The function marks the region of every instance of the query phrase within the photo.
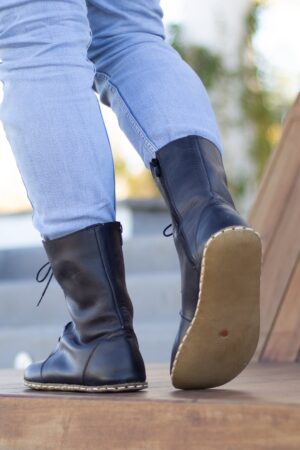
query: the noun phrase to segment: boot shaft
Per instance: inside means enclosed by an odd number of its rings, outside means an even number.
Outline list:
[[[183,217],[185,212],[189,210],[195,205],[199,208],[204,208],[209,201],[216,200],[220,200],[234,206],[234,203],[227,187],[227,180],[223,164],[222,157],[218,149],[209,140],[196,136],[190,136],[178,139],[167,144],[156,152],[156,158],[151,161],[151,171],[161,193],[165,199],[172,207],[171,213],[177,220]]]
[[[132,330],[133,307],[126,287],[124,263],[122,249],[122,230],[120,222],[111,222],[109,223],[93,225],[86,228],[62,237],[51,240],[44,240],[43,244],[53,271],[54,276],[64,292],[68,308],[81,341],[86,342],[99,336],[117,333],[122,330]]]

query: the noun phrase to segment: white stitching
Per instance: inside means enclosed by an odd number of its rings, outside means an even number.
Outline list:
[[[69,384],[56,384],[40,383],[36,383],[24,380],[24,384],[29,387],[33,389],[42,390],[69,391],[98,392],[107,392],[112,391],[110,392],[122,391],[139,390],[144,389],[148,387],[148,382],[142,383],[138,383],[118,385],[90,386],[75,385]]]

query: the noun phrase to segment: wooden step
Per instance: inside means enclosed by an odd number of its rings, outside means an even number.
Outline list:
[[[300,365],[252,364],[239,377],[222,387],[205,391],[180,391],[172,388],[168,374],[168,369],[165,365],[153,366],[148,369],[149,390],[136,393],[112,394],[74,394],[37,392],[25,389],[22,383],[22,372],[6,370],[0,371],[0,450],[14,450],[121,449],[139,450],[198,449],[246,450],[275,449],[285,450],[300,449]]]

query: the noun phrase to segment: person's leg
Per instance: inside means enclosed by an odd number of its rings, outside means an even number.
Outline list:
[[[150,161],[155,155],[155,151],[174,139],[192,134],[202,136],[210,140],[222,151],[217,124],[205,89],[200,79],[192,69],[165,40],[161,9],[158,0],[141,0],[137,1],[127,0],[87,0],[88,12],[93,38],[88,51],[89,58],[95,63],[96,69],[95,88],[99,93],[102,102],[112,107],[118,118],[119,124],[143,159],[146,166],[149,167]]]
[[[24,380],[26,385],[34,389],[92,392],[139,390],[147,387],[144,365],[132,324],[133,308],[126,286],[122,248],[122,225],[115,220],[114,175],[111,151],[95,93],[92,89],[94,77],[94,67],[87,57],[87,47],[91,38],[85,0],[2,0],[0,7],[0,56],[3,61],[0,66],[0,77],[4,82],[4,100],[1,106],[1,118],[34,210],[34,224],[44,238],[43,243],[52,272],[63,291],[72,321],[66,325],[54,351],[44,360],[32,363],[25,369]]]
[[[0,11],[0,79],[4,84],[4,98],[0,108],[0,117],[33,208],[33,224],[44,238],[52,239],[98,222],[115,221],[114,172],[111,151],[96,95],[92,88],[95,70],[93,64],[87,57],[87,48],[91,39],[90,29],[84,0],[41,0],[35,1],[1,0]]]
[[[259,237],[247,224],[236,209],[228,188],[222,158],[222,150],[216,123],[205,89],[195,73],[165,41],[160,9],[158,0],[88,0],[89,14],[93,37],[89,53],[90,57],[95,63],[97,72],[94,88],[98,90],[104,103],[110,105],[117,115],[121,126],[151,171],[154,179],[165,200],[171,215],[174,239],[180,262],[182,303],[180,324],[173,348],[170,368],[173,385],[178,388],[206,388],[221,385],[235,377],[249,362],[257,344],[259,332],[259,289],[261,254],[261,245]]]

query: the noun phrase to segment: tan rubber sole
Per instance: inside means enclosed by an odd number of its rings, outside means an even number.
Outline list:
[[[85,392],[89,393],[94,392],[94,393],[117,392],[123,392],[136,391],[148,388],[148,383],[127,383],[114,385],[94,386],[79,385],[67,384],[45,383],[37,383],[28,381],[24,379],[24,384],[31,389],[49,391],[58,391],[81,392]]]
[[[258,233],[250,228],[242,227],[229,227],[211,236],[204,248],[200,281],[198,303],[194,317],[179,347],[175,357],[171,373],[171,377],[174,387],[181,389],[201,389],[210,388],[222,385],[234,378],[242,371],[249,362],[255,351],[258,342],[260,323],[260,309],[259,305],[260,289],[261,257],[261,241]]]

